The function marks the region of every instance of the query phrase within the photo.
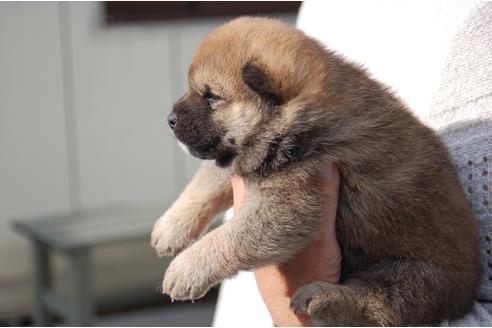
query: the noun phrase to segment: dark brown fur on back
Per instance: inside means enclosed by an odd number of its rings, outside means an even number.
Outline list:
[[[210,154],[230,154],[225,171],[243,176],[254,196],[237,221],[224,229],[235,229],[235,236],[246,233],[259,238],[245,236],[243,240],[231,241],[225,232],[191,247],[197,253],[212,249],[219,264],[208,261],[204,266],[213,266],[209,286],[241,270],[288,260],[318,232],[322,200],[316,185],[316,177],[320,166],[328,161],[335,163],[342,174],[337,217],[337,236],[343,252],[342,278],[339,285],[318,282],[301,288],[293,297],[293,308],[310,315],[314,323],[342,325],[410,325],[437,324],[443,320],[460,318],[471,309],[479,282],[478,233],[477,222],[464,195],[447,149],[436,134],[413,117],[398,98],[358,67],[347,62],[295,29],[275,21],[256,18],[243,18],[229,23],[210,35],[201,46],[190,69],[190,97],[206,85],[224,98],[218,105],[211,105],[207,118],[218,132],[205,140],[219,138]],[[176,136],[194,152],[196,144],[185,142],[192,130],[200,140],[206,133],[197,128],[184,127],[188,132]],[[232,248],[230,252],[216,249],[220,243]],[[170,285],[165,283],[165,291],[178,294]],[[182,121],[189,115],[182,111]],[[223,192],[231,192],[224,184]]]

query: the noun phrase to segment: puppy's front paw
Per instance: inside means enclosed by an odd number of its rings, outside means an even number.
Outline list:
[[[168,294],[174,300],[194,300],[203,297],[206,293],[218,280],[213,279],[210,265],[207,265],[206,257],[193,253],[193,249],[190,248],[182,253],[172,261],[167,270],[162,285],[163,292]]]
[[[151,245],[156,251],[158,256],[173,256],[177,254],[187,247],[193,241],[192,231],[191,227],[187,226],[182,220],[167,213],[160,217],[154,225],[151,235]]]

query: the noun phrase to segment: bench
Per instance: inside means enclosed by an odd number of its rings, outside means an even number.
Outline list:
[[[168,204],[157,206],[124,206],[86,211],[81,211],[64,215],[58,215],[35,219],[22,219],[14,220],[13,225],[14,229],[28,238],[32,246],[33,264],[33,317],[35,326],[45,326],[51,324],[54,315],[66,320],[69,325],[80,326],[87,326],[91,324],[95,312],[91,280],[91,251],[94,247],[140,239],[149,239],[151,230],[154,222],[164,211]],[[50,256],[53,251],[61,252],[69,263],[70,299],[66,303],[61,301],[55,294],[50,265]]]

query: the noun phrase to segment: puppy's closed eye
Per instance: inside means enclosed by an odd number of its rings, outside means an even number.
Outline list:
[[[203,96],[208,102],[210,105],[211,106],[212,106],[218,103],[223,100],[224,100],[223,98],[211,92],[209,88],[208,87]]]

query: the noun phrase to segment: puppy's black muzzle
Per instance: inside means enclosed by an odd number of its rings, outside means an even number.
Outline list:
[[[197,157],[209,159],[214,157],[217,149],[220,143],[223,132],[217,126],[212,118],[212,111],[208,102],[201,96],[194,92],[190,92],[174,104],[172,109],[167,118],[167,122],[169,126],[173,131],[177,139],[189,147],[190,152]]]
[[[167,118],[168,124],[179,141],[186,145],[193,156],[203,159],[215,159],[220,166],[226,166],[231,162],[235,155],[234,149],[224,148],[221,142],[226,132],[226,130],[214,121],[212,117],[212,110],[208,102],[203,97],[196,93],[191,91],[184,97],[179,100],[175,103],[171,112]]]

